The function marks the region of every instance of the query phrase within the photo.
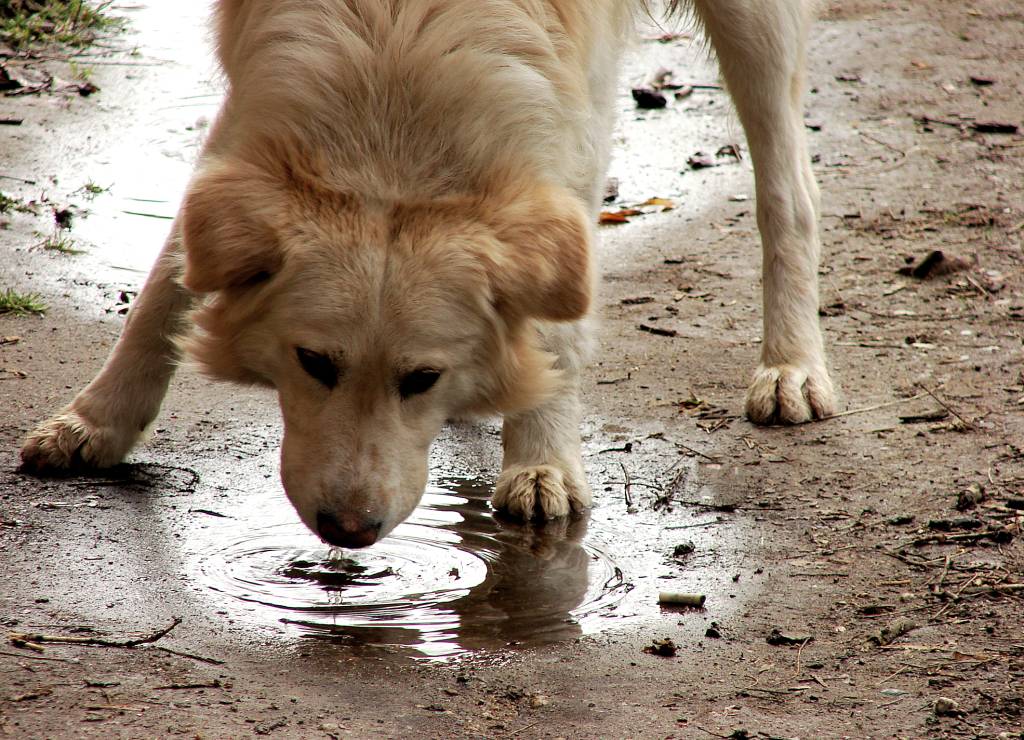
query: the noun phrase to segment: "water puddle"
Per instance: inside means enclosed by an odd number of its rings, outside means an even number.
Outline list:
[[[620,569],[601,547],[585,539],[588,518],[538,525],[502,521],[493,516],[488,504],[491,488],[470,482],[453,481],[444,488],[430,488],[413,516],[381,542],[366,550],[332,550],[297,522],[249,529],[244,536],[204,555],[199,569],[207,586],[219,594],[247,603],[262,620],[274,620],[310,637],[366,646],[407,646],[428,657],[445,658],[482,648],[498,648],[513,644],[533,645],[570,638],[598,629],[602,614],[615,606],[630,589]]]

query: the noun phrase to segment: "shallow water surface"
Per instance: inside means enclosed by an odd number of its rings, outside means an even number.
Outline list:
[[[631,588],[620,569],[601,547],[585,538],[589,517],[540,525],[504,521],[493,516],[488,504],[490,488],[468,481],[451,481],[442,488],[430,488],[416,512],[383,541],[365,550],[332,550],[298,522],[251,527],[240,537],[205,554],[199,569],[206,585],[218,594],[247,603],[261,620],[276,620],[308,636],[362,645],[405,645],[425,656],[444,658],[480,648],[494,648],[512,644],[537,644],[570,638],[599,628],[602,613],[614,607]]]

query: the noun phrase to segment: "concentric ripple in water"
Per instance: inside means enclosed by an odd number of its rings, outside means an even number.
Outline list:
[[[305,631],[310,636],[349,642],[355,645],[406,645],[432,657],[446,657],[479,648],[503,646],[511,642],[536,643],[576,637],[604,610],[614,605],[629,588],[615,564],[598,548],[581,542],[586,530],[586,519],[531,525],[496,521],[487,505],[488,489],[461,482],[449,490],[429,489],[415,514],[382,541],[367,549],[347,551],[329,549],[299,523],[258,528],[224,548],[205,555],[201,569],[211,589],[255,605],[268,616]]]

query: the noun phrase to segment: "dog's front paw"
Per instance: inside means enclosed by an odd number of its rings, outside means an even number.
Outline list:
[[[40,425],[26,439],[21,449],[21,458],[24,469],[35,472],[55,471],[81,467],[102,468],[116,465],[124,458],[138,437],[139,432],[118,427],[96,425],[71,407]]]
[[[759,424],[796,424],[833,415],[836,410],[835,393],[827,370],[822,366],[807,367],[795,365],[762,366],[756,370],[746,398],[746,415],[753,422]]]
[[[572,511],[581,511],[591,504],[591,492],[582,472],[572,473],[553,465],[512,465],[503,470],[497,481],[492,501],[495,508],[523,520],[539,519],[544,520],[564,517]]]

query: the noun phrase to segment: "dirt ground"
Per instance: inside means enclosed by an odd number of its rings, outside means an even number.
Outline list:
[[[460,605],[447,659],[429,659],[423,630],[354,629],[315,634],[281,626],[278,616],[210,588],[209,565],[226,544],[287,513],[276,475],[277,414],[272,396],[223,387],[184,371],[175,381],[152,440],[135,451],[128,466],[101,477],[39,480],[16,471],[20,438],[88,381],[103,361],[159,242],[186,173],[217,87],[204,53],[173,55],[171,36],[200,35],[201,3],[181,3],[178,33],[167,31],[165,10],[135,10],[125,36],[78,58],[99,90],[85,98],[76,89],[0,98],[0,118],[23,120],[0,128],[0,190],[15,200],[0,215],[0,290],[38,293],[50,308],[43,317],[0,314],[0,733],[15,737],[580,737],[689,738],[720,737],[1024,737],[1024,272],[1024,135],[984,124],[1024,124],[1024,10],[1017,2],[831,2],[813,33],[806,120],[823,194],[822,320],[844,411],[833,419],[789,429],[754,427],[741,417],[743,391],[760,341],[758,269],[749,161],[712,153],[740,139],[722,91],[703,86],[660,111],[635,112],[628,88],[668,65],[682,82],[712,85],[715,71],[682,38],[660,39],[645,31],[623,81],[615,211],[660,196],[676,206],[603,228],[600,352],[586,378],[586,459],[597,502],[588,520],[547,530],[494,523],[480,504],[477,520],[489,537],[515,540],[489,567],[510,574],[487,594],[488,608],[520,616],[485,631],[471,587]],[[436,447],[433,480],[453,491],[456,479],[486,488],[498,471],[497,423],[490,421],[447,431]],[[76,205],[71,231],[81,255],[43,249],[54,213]],[[703,591],[708,599],[702,610],[665,611],[655,605],[658,588]],[[168,192],[126,205],[119,175],[141,171]],[[44,70],[71,79],[67,62],[0,58],[9,71],[31,81]],[[546,633],[519,612],[544,600]],[[642,650],[667,636],[678,648],[673,657]],[[80,188],[88,180],[114,187],[91,202]],[[45,642],[46,635],[108,641],[106,645]],[[694,170],[685,160],[706,151],[716,167]],[[134,648],[109,644],[149,637]]]

